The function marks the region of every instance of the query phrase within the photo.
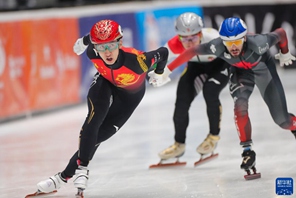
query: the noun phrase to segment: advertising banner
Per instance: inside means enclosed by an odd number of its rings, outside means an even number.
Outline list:
[[[286,30],[288,39],[290,52],[295,55],[296,53],[296,18],[295,16],[296,4],[281,4],[277,5],[250,5],[242,6],[208,7],[204,7],[205,26],[212,27],[219,29],[220,24],[225,18],[235,16],[242,18],[246,23],[248,28],[248,32],[255,33],[267,33],[281,27]],[[277,47],[271,47],[271,53],[274,54],[278,53]],[[296,64],[294,61],[293,65],[285,68],[296,68]]]
[[[73,53],[73,45],[78,37],[78,24],[76,19],[48,19],[46,20],[37,20],[9,22],[0,24],[0,116],[0,120],[10,117],[41,110],[48,109],[79,102],[80,60],[78,56]]]
[[[4,117],[10,116],[23,113],[29,109],[28,77],[29,64],[26,63],[29,61],[28,47],[27,49],[28,44],[23,38],[24,31],[22,22],[7,22],[5,23],[0,23],[0,119]]]
[[[77,19],[70,18],[72,19],[60,19],[56,22],[58,30],[57,40],[58,46],[55,51],[56,55],[55,64],[57,65],[59,73],[58,72],[59,80],[59,89],[61,97],[61,104],[73,104],[80,102],[80,96],[79,98],[80,88],[80,82],[81,62],[79,57],[73,51],[73,46],[79,36],[78,23]]]
[[[79,58],[73,51],[73,45],[78,37],[77,21],[74,19],[50,19],[46,20],[29,21],[28,28],[32,31],[30,35],[31,58],[30,81],[29,87],[30,89],[30,107],[34,110],[44,109],[70,103],[74,103],[79,101],[78,93],[79,95]]]
[[[139,48],[141,41],[139,37],[138,36],[138,30],[134,14],[130,13],[123,13],[121,14],[105,15],[79,18],[79,21],[80,37],[88,34],[92,26],[97,22],[104,19],[109,19],[113,20],[117,22],[121,25],[123,32],[123,45],[129,47]],[[81,91],[80,96],[83,101],[86,99],[87,92],[95,74],[97,71],[91,62],[88,58],[85,53],[84,53],[80,56],[82,61],[81,80]]]

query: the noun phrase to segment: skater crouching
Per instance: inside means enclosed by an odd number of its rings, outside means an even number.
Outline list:
[[[78,190],[77,197],[83,197],[83,191],[87,186],[89,175],[88,164],[93,157],[100,143],[108,139],[118,131],[130,117],[144,96],[146,83],[145,85],[146,74],[148,70],[153,64],[157,64],[154,73],[158,81],[167,80],[162,74],[167,62],[168,52],[167,48],[163,47],[153,51],[147,52],[142,52],[132,48],[126,48],[122,46],[123,33],[119,24],[111,20],[102,20],[93,25],[88,35],[78,39],[73,48],[75,53],[79,55],[86,51],[88,58],[92,61],[98,72],[94,77],[87,96],[88,112],[87,116],[80,132],[79,141],[80,142],[78,151],[73,155],[64,171],[60,172],[46,180],[42,181],[37,184],[38,191],[32,196],[53,192],[59,188],[75,175],[74,185]]]
[[[213,54],[231,64],[230,84],[229,89],[234,101],[234,115],[236,127],[240,138],[240,144],[243,148],[241,168],[245,170],[250,174],[250,169],[255,170],[256,155],[252,148],[252,138],[251,133],[252,129],[248,113],[248,104],[249,98],[253,91],[255,85],[257,86],[263,98],[269,109],[271,115],[275,123],[284,129],[290,130],[295,136],[296,132],[296,117],[288,112],[284,91],[276,69],[276,64],[269,51],[270,46],[278,44],[280,52],[274,57],[279,60],[280,66],[289,65],[296,59],[289,51],[288,47],[288,43],[285,30],[281,28],[266,34],[247,34],[247,27],[242,19],[232,17],[224,20],[220,27],[219,31],[220,37],[209,42],[191,48],[185,51],[171,63],[166,67],[171,71],[196,55]]]
[[[229,74],[228,70],[230,66],[228,63],[210,53],[209,55],[195,56],[187,62],[187,64],[178,82],[175,106],[173,118],[174,128],[174,143],[170,146],[162,151],[158,154],[161,160],[157,166],[185,165],[184,161],[181,164],[178,159],[184,154],[185,150],[186,133],[189,123],[189,111],[191,104],[197,95],[202,92],[205,100],[209,125],[209,133],[202,143],[198,146],[196,150],[201,156],[198,163],[215,156],[214,151],[220,138],[220,125],[222,114],[222,106],[219,97],[220,94],[227,84],[229,80]],[[169,49],[169,54],[168,61],[172,61],[180,54],[187,49],[209,41],[220,36],[219,35],[218,31],[212,28],[205,28],[201,17],[194,13],[190,12],[186,12],[178,16],[175,22],[175,31],[177,35],[170,39],[164,46]],[[163,161],[173,158],[177,158],[176,163],[169,163]],[[165,73],[169,75],[171,71],[166,68]],[[155,167],[154,165],[149,167]]]

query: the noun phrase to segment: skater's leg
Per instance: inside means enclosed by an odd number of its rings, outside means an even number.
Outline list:
[[[143,89],[138,92],[134,94],[128,93],[124,91],[120,91],[114,88],[112,92],[112,97],[109,101],[108,106],[109,107],[108,112],[98,130],[96,134],[95,145],[92,150],[89,154],[88,162],[91,160],[96,150],[100,143],[108,139],[118,131],[129,118],[142,99],[145,93],[145,89]],[[74,181],[74,186],[78,188],[80,193],[87,187],[88,175],[88,170],[86,166],[82,165],[80,155],[78,158],[78,166],[75,172],[76,177]],[[69,170],[73,171],[73,168],[69,169]],[[76,157],[75,155],[73,162]],[[81,144],[80,147],[81,149]]]
[[[208,154],[213,152],[217,145],[218,140],[220,139],[219,135],[220,131],[220,125],[222,114],[222,108],[219,97],[220,93],[227,84],[229,79],[228,70],[228,64],[219,59],[212,62],[213,67],[221,67],[220,69],[212,70],[212,72],[208,74],[208,78],[204,84],[203,91],[204,98],[206,103],[208,120],[209,122],[210,129],[209,133],[207,137],[197,148],[197,152],[203,155]]]
[[[57,190],[60,186],[56,184],[65,182],[75,174],[75,171],[78,167],[77,163],[78,159],[78,155],[81,154],[81,149],[83,150],[83,154],[82,158],[87,166],[88,162],[96,148],[95,149],[96,137],[97,133],[102,121],[104,118],[109,107],[110,101],[111,91],[109,88],[109,82],[102,78],[97,74],[94,79],[95,79],[92,84],[89,90],[87,98],[88,102],[88,113],[86,119],[80,132],[81,141],[80,142],[80,150],[73,155],[65,169],[62,173],[59,173],[54,176],[50,177],[49,180],[42,181],[38,183],[38,189],[44,191],[49,191],[42,186],[42,183],[47,183],[49,182],[53,184],[48,186],[54,186]],[[98,93],[101,93],[102,97],[98,97]],[[62,180],[64,182],[58,182]],[[93,142],[94,136],[95,138]]]
[[[265,70],[262,69],[257,72],[255,76],[255,81],[263,98],[269,109],[271,115],[275,123],[279,125],[281,128],[286,129],[293,131],[296,130],[296,117],[288,112],[285,94],[281,81],[279,77],[273,60],[272,59],[268,61],[269,66],[265,68]],[[295,124],[293,126],[293,120]]]
[[[63,178],[67,180],[71,178],[75,175],[75,171],[78,167],[77,161],[78,159],[78,150],[72,157],[69,162],[64,171],[61,172],[62,179]],[[95,147],[91,153],[89,161],[91,160],[100,144],[97,143],[95,146]]]
[[[250,120],[248,114],[248,102],[249,98],[253,91],[254,87],[254,75],[252,71],[246,70],[242,70],[235,68],[231,68],[235,70],[231,75],[230,82],[231,82],[230,87],[230,93],[234,100],[234,110],[235,122],[238,134],[240,139],[240,143],[244,150],[243,149],[242,157],[243,159],[240,167],[248,171],[255,165],[256,156],[255,152],[251,148],[252,143],[251,130],[251,125]]]
[[[231,95],[234,101],[234,116],[236,128],[239,135],[240,140],[241,144],[242,145],[246,143],[248,144],[252,142],[251,132],[252,132],[250,120],[248,112],[248,104],[249,98],[253,91],[254,87],[254,83],[253,79],[252,72],[247,70],[242,70],[235,68],[231,69],[236,71],[231,74],[230,80],[230,84],[231,83],[229,87]]]
[[[175,130],[175,143],[163,150],[158,154],[161,160],[166,160],[172,158],[179,157],[183,155],[185,151],[185,146],[186,132],[189,122],[189,109],[193,100],[202,89],[204,81],[206,80],[207,76],[201,73],[200,69],[198,65],[192,63],[188,63],[188,67],[184,71],[178,83],[177,90],[177,96],[175,104],[175,108],[173,118]]]
[[[130,117],[142,99],[145,93],[145,89],[143,89],[134,94],[128,93],[124,91],[120,91],[116,89],[112,91],[113,95],[108,112],[103,121],[96,135],[95,145],[89,155],[88,161],[91,160],[96,150],[100,143],[108,139],[118,131]],[[80,155],[78,158],[78,167],[75,172],[76,178],[74,182],[75,187],[82,190],[86,188],[88,179],[88,170],[85,165],[82,165],[81,162]]]
[[[118,94],[114,94],[114,97],[108,113],[106,117],[99,130],[97,138],[96,144],[98,144],[105,141],[115,134],[127,121],[133,113],[141,101],[144,95],[146,89],[142,89],[142,90],[134,94],[127,94],[127,96],[125,92],[119,92]]]
[[[88,113],[86,119],[80,132],[80,140],[78,156],[81,166],[87,166],[91,157],[91,156],[96,144],[97,134],[98,136],[99,129],[105,118],[109,110],[110,102],[112,98],[112,85],[105,79],[98,77],[96,83],[93,83],[88,93],[87,99],[88,107]]]
[[[213,135],[219,135],[220,131],[220,125],[222,114],[222,108],[219,96],[221,92],[225,87],[227,84],[229,80],[228,70],[227,66],[222,66],[224,65],[228,65],[223,61],[219,59],[220,60],[214,61],[210,64],[214,64],[217,68],[221,67],[222,68],[212,73],[208,74],[208,78],[204,84],[203,90],[203,94],[206,104],[207,109],[207,113],[210,129],[209,133]]]
[[[189,122],[189,111],[191,104],[195,97],[199,94],[203,87],[203,85],[207,77],[205,74],[201,74],[197,69],[199,65],[188,65],[188,66],[183,73],[178,83],[177,90],[177,96],[175,104],[175,108],[173,118],[175,130],[175,141],[179,143],[183,143],[184,145],[186,138],[186,132]]]

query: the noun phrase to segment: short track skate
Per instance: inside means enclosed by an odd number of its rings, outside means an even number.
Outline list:
[[[180,162],[178,158],[177,159],[175,162],[169,163],[162,163],[166,160],[159,160],[161,161],[157,164],[150,165],[149,168],[153,168],[168,167],[181,166],[185,166],[186,164],[186,162]]]
[[[42,192],[38,190],[38,191],[32,194],[29,194],[24,197],[26,198],[37,197],[47,195],[48,195],[58,192],[56,190],[52,192],[46,193]]]
[[[253,167],[249,169],[245,169],[245,170],[247,173],[247,175],[244,175],[244,178],[247,180],[251,180],[261,178],[261,173],[257,173],[257,171],[255,167],[253,165]],[[251,173],[252,172],[254,173]]]
[[[78,191],[76,195],[75,194],[76,198],[84,198],[83,191],[85,190],[81,188],[78,188]]]
[[[216,158],[217,156],[218,158],[218,153],[214,154],[213,152],[211,155],[207,157],[203,157],[203,155],[201,155],[201,158],[193,164],[195,165],[193,166],[197,166],[209,161]]]

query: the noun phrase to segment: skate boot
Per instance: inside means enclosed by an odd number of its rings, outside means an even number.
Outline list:
[[[60,188],[67,183],[67,180],[63,178],[62,179],[61,173],[57,173],[56,175],[52,176],[48,179],[40,182],[37,184],[37,187],[38,191],[45,193],[49,193],[54,191]]]
[[[179,157],[180,157],[184,154],[185,150],[185,144],[176,142],[174,144],[170,146],[166,149],[162,151],[158,154],[161,160],[160,161],[158,164],[154,164],[149,166],[149,168],[154,168],[158,167],[171,166],[186,165],[186,162],[179,162]],[[162,162],[169,159],[173,159],[171,158],[177,158],[177,160],[175,162],[171,163],[164,163]]]
[[[255,166],[255,161],[256,155],[254,151],[252,150],[244,150],[244,152],[242,154],[243,159],[242,163],[240,167],[242,168],[240,169],[248,170]]]
[[[174,144],[170,146],[166,149],[162,151],[158,154],[159,156],[162,160],[165,160],[173,158],[178,158],[182,156],[184,154],[185,150],[185,144],[176,142]]]
[[[76,198],[83,198],[83,191],[86,189],[89,176],[89,170],[84,166],[78,166],[78,169],[76,169],[75,174],[74,186],[78,189],[78,193],[76,194]]]
[[[198,146],[196,150],[201,156],[199,160],[194,163],[194,167],[195,166],[199,165],[205,162],[213,159],[218,156],[218,153],[214,154],[214,151],[220,138],[218,135],[216,135],[208,134],[207,138]],[[205,157],[203,156],[210,154],[209,156]]]
[[[240,167],[246,171],[247,173],[248,174],[243,177],[247,180],[261,178],[261,174],[257,172],[256,168],[255,168],[256,154],[253,150],[249,149],[245,150],[244,150],[242,154],[243,159],[242,163]],[[251,174],[251,169],[254,172],[252,173]]]
[[[207,138],[197,147],[196,151],[202,155],[204,155],[208,154],[213,153],[213,152],[215,149],[219,140],[220,140],[220,137],[217,135],[208,134]]]

